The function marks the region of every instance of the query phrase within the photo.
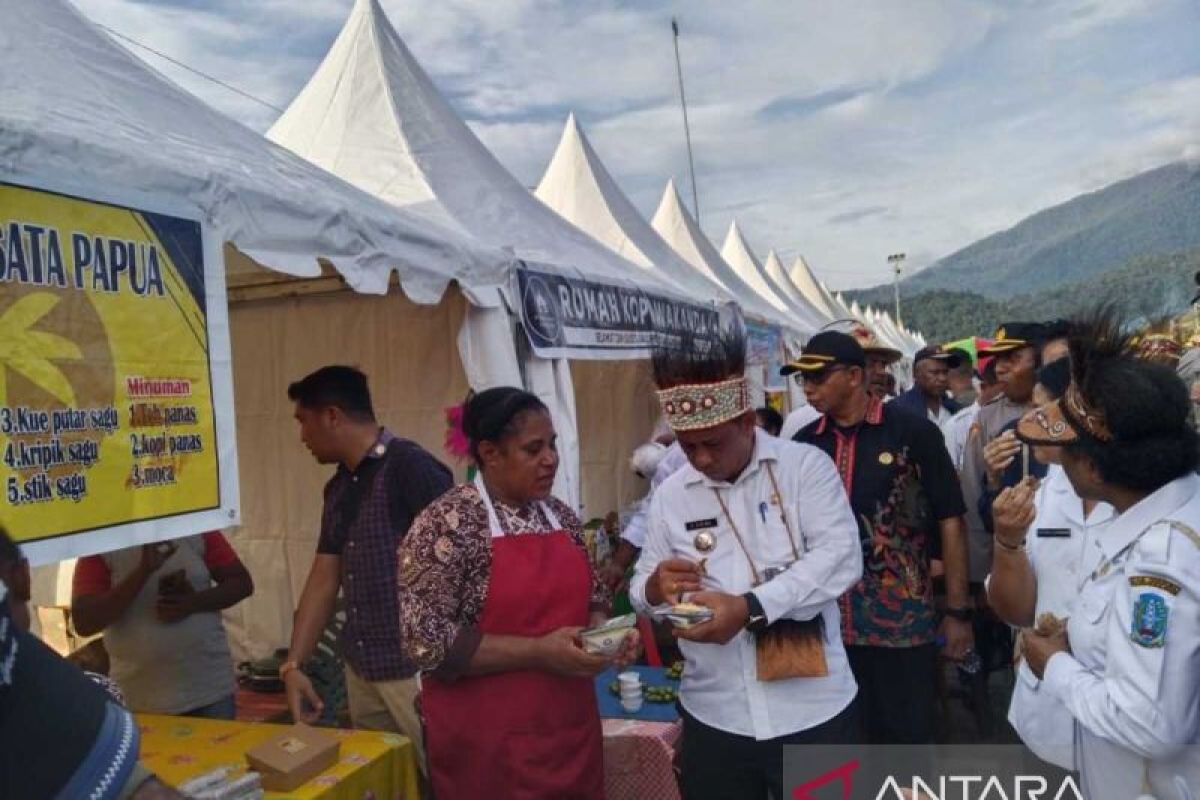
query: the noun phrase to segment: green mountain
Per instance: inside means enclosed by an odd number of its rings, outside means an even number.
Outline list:
[[[1070,316],[1098,303],[1112,302],[1129,320],[1148,322],[1179,314],[1188,308],[1194,292],[1193,276],[1200,270],[1200,248],[1184,252],[1135,258],[1116,268],[1090,278],[1057,287],[1001,299],[990,298],[974,292],[937,289],[912,296],[901,296],[904,324],[923,333],[930,342],[949,341],[971,335],[990,336],[1000,323],[1017,320],[1044,320]]]
[[[1036,213],[1011,228],[982,239],[946,257],[900,283],[905,322],[932,341],[991,332],[997,320],[1065,317],[1086,303],[1111,297],[1131,317],[1150,319],[1185,311],[1194,291],[1192,275],[1200,266],[1200,165],[1178,162],[1159,167]],[[892,287],[882,286],[846,294],[862,304],[891,307]]]
[[[1200,248],[1200,165],[1173,163],[1138,175],[1032,215],[1010,229],[985,238],[946,257],[902,282],[902,292],[912,295],[931,289],[967,290],[993,297],[1005,297],[1077,282],[1118,267],[1137,257],[1166,254]]]

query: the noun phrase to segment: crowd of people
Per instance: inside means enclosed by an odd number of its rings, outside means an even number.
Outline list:
[[[914,354],[914,387],[895,397],[891,368],[902,358],[857,324],[819,332],[781,373],[800,384],[806,402],[787,415],[751,404],[742,331],[731,328],[712,347],[656,350],[652,370],[664,423],[632,459],[650,489],[628,516],[609,564],[594,569],[576,511],[552,494],[559,459],[551,414],[537,397],[517,387],[494,388],[469,397],[462,418],[476,474],[463,485],[430,453],[376,421],[366,375],[352,367],[327,366],[287,387],[302,441],[317,462],[335,467],[325,490],[319,542],[294,618],[288,657],[279,670],[293,718],[315,722],[324,708],[307,667],[341,594],[346,619],[340,639],[353,726],[402,733],[414,743],[428,791],[436,798],[603,798],[603,751],[593,676],[641,657],[636,631],[609,657],[585,651],[580,633],[610,617],[614,590],[624,590],[641,615],[684,602],[709,609],[710,620],[670,631],[685,663],[678,705],[683,727],[677,768],[686,799],[783,797],[784,746],[812,744],[930,744],[938,740],[938,671],[949,662],[975,673],[1017,668],[1009,718],[1019,739],[1041,760],[1080,774],[1086,797],[1200,797],[1200,449],[1189,391],[1175,370],[1184,354],[1157,336],[1131,337],[1109,312],[1070,322],[1005,324],[977,353],[932,345]],[[102,633],[114,685],[93,682],[28,635],[28,572],[11,540],[0,540],[0,725],[7,762],[40,765],[34,796],[174,796],[127,755],[137,736],[127,710],[232,718],[234,684],[220,612],[253,593],[253,580],[221,533],[213,533],[81,559],[74,577],[73,621],[80,634]],[[21,725],[55,725],[61,703],[36,704],[52,686],[82,714],[70,741],[52,757],[8,742]]]

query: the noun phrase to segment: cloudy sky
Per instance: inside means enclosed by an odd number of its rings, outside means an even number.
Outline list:
[[[652,214],[667,178],[675,175],[688,196],[687,167],[671,44],[670,17],[679,16],[703,227],[719,244],[735,216],[757,251],[773,247],[786,259],[803,252],[819,276],[840,289],[887,281],[886,254],[904,250],[915,269],[1037,210],[1164,162],[1200,156],[1200,7],[1198,0],[858,0],[843,2],[820,0],[382,0],[383,6],[411,49],[481,138],[525,185],[536,185],[552,153],[568,111],[574,110],[611,172],[646,215]],[[286,106],[315,70],[348,14],[353,0],[73,0],[88,16],[280,108]],[[279,113],[191,75],[137,48],[134,52],[210,104],[263,132]]]

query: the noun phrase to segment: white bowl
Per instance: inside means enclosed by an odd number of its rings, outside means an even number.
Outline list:
[[[641,709],[643,705],[643,699],[639,696],[638,698],[629,700],[622,698],[621,705],[624,711],[628,713],[635,713]]]

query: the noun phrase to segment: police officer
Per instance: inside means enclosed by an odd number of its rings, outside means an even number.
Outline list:
[[[987,465],[983,447],[999,435],[1005,426],[1018,419],[1032,407],[1032,396],[1037,370],[1041,365],[1040,350],[1044,340],[1044,327],[1038,323],[1014,322],[1003,325],[996,331],[992,345],[979,351],[979,357],[994,357],[997,381],[1001,388],[1001,396],[981,408],[969,436],[961,473],[962,488],[967,510],[968,538],[970,550],[970,580],[976,585],[983,581],[991,565],[992,553],[991,536],[979,512],[979,502],[987,488]]]
[[[1110,503],[1117,515],[1095,538],[1100,554],[1095,567],[1075,581],[1078,599],[1062,631],[1054,624],[1023,632],[1024,657],[1045,692],[1064,704],[1074,721],[1077,765],[1081,773],[1084,796],[1091,798],[1190,798],[1200,793],[1200,532],[1200,478],[1195,474],[1200,458],[1200,439],[1188,424],[1188,391],[1169,368],[1133,359],[1116,320],[1102,314],[1076,328],[1070,339],[1073,379],[1062,399],[1028,413],[1018,427],[1018,436],[1031,445],[1059,447],[1062,467],[1076,494],[1084,499]],[[1002,548],[1021,548],[1021,541],[997,542]]]

